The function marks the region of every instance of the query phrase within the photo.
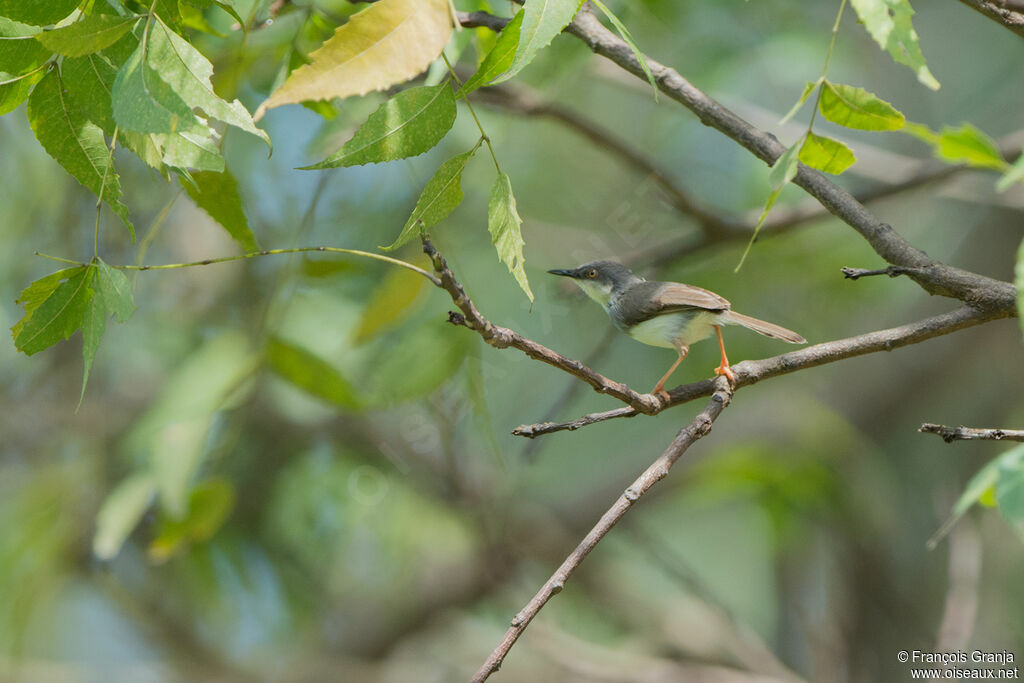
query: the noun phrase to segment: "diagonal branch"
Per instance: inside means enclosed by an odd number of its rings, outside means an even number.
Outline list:
[[[500,668],[505,657],[530,622],[551,598],[562,590],[566,581],[590,552],[628,511],[638,499],[655,484],[667,475],[669,470],[693,443],[709,433],[714,422],[731,400],[733,391],[724,378],[717,378],[711,400],[689,425],[681,429],[673,441],[654,463],[650,466],[629,486],[529,602],[513,619],[505,635],[472,679],[476,683],[483,681]]]
[[[951,312],[935,316],[913,323],[834,341],[818,344],[767,359],[752,361],[743,361],[731,366],[736,375],[736,389],[753,384],[765,379],[869,353],[892,350],[993,320],[1010,316],[1007,312],[998,310],[982,311],[965,306]],[[589,414],[568,422],[522,425],[513,430],[513,434],[531,438],[558,431],[573,430],[610,419],[635,416],[639,412],[632,408],[624,407],[613,410]],[[658,411],[711,394],[715,385],[713,379],[707,379],[677,387],[669,392],[670,400]]]
[[[947,444],[957,440],[999,440],[1024,442],[1024,430],[959,427],[955,428],[932,423],[923,423],[918,431],[924,433],[938,434]]]
[[[1024,38],[1024,7],[1019,4],[1015,5],[1007,0],[960,0],[960,2],[998,23],[1018,35]]]
[[[937,262],[909,243],[890,226],[873,216],[860,201],[816,170],[801,163],[793,182],[804,189],[827,209],[858,232],[882,258],[891,264],[924,269],[911,277],[929,293],[952,297],[979,308],[997,308],[1007,311],[1015,310],[1016,293],[1013,285]],[[689,109],[705,124],[718,130],[738,143],[767,164],[773,164],[786,149],[775,137],[757,128],[695,87],[675,70],[647,57],[647,64],[661,92]],[[647,79],[641,64],[626,42],[604,27],[594,14],[590,4],[586,2],[566,31],[580,39],[595,53],[605,57],[639,78]]]
[[[640,413],[652,414],[661,410],[664,400],[651,394],[641,394],[594,371],[579,361],[568,358],[507,328],[494,325],[481,314],[447,265],[446,261],[437,251],[425,234],[422,238],[424,252],[432,261],[435,272],[440,282],[439,286],[449,294],[461,313],[450,312],[449,321],[477,332],[486,343],[496,348],[516,348],[530,357],[558,368],[578,378],[591,386],[596,391],[616,398]]]

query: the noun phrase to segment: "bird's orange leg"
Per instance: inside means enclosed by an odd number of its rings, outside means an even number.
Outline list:
[[[670,397],[663,389],[665,383],[687,355],[689,350],[688,346],[685,345],[677,347],[679,355],[677,359],[665,374],[650,393],[662,396],[667,402]]]
[[[730,366],[724,346],[720,325],[714,325],[720,347],[721,355],[721,359],[720,366],[714,370],[715,376],[724,375],[729,379],[730,383],[735,384],[736,378]]]

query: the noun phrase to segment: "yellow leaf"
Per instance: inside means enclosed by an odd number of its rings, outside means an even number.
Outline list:
[[[379,0],[338,28],[333,36],[310,56],[311,62],[296,69],[280,87],[258,108],[255,119],[261,117],[267,109],[290,103],[346,97],[384,89],[414,77],[423,71],[438,57],[449,38],[452,28],[448,0]]]

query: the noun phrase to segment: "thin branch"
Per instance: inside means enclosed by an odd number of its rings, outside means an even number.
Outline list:
[[[856,230],[884,260],[894,265],[927,269],[911,277],[929,293],[955,298],[981,309],[997,308],[1009,312],[1015,310],[1016,291],[1013,285],[937,262],[909,243],[890,226],[876,218],[850,193],[836,185],[822,173],[801,163],[793,183],[803,188],[832,213]],[[692,85],[675,70],[647,57],[646,61],[661,91],[695,113],[702,123],[718,130],[738,143],[767,164],[773,164],[786,149],[774,136],[758,129]],[[566,30],[584,42],[595,53],[605,57],[637,77],[647,79],[644,70],[628,44],[603,26],[594,14],[589,4],[585,4]]]
[[[1008,2],[1001,2],[990,0],[958,0],[963,4],[971,8],[996,22],[1018,35],[1024,38],[1024,9],[1018,5],[1012,5]]]
[[[652,414],[660,411],[664,400],[656,395],[639,393],[594,371],[579,361],[568,358],[507,328],[496,326],[482,316],[443,259],[425,234],[422,238],[424,252],[431,259],[440,282],[438,286],[447,291],[461,312],[449,312],[449,322],[466,327],[478,333],[488,345],[501,349],[512,347],[521,351],[530,357],[558,368],[586,382],[596,391],[616,398],[638,412]]]
[[[864,277],[882,275],[887,275],[890,277],[896,277],[902,275],[918,274],[923,270],[919,268],[910,268],[899,266],[891,266],[881,269],[867,269],[848,267],[841,268],[841,271],[846,279],[855,280]]]
[[[563,589],[565,583],[590,552],[628,511],[638,499],[655,484],[667,475],[669,470],[692,444],[710,432],[713,423],[731,400],[733,391],[726,379],[720,377],[715,382],[714,391],[708,404],[689,425],[681,429],[673,441],[654,463],[649,467],[629,486],[529,602],[513,619],[505,635],[472,679],[476,683],[486,680],[490,675],[499,669],[505,657],[530,622],[551,598]]]
[[[932,423],[923,423],[918,431],[922,433],[929,433],[939,435],[947,444],[959,440],[999,440],[1019,442],[1024,442],[1024,430],[959,427],[955,428]]]
[[[802,349],[766,359],[736,363],[732,367],[736,377],[735,389],[754,384],[765,379],[853,357],[881,351],[889,351],[996,319],[1008,317],[1009,313],[999,310],[982,311],[965,306],[953,311],[901,326],[811,346]],[[559,431],[574,430],[599,422],[622,417],[634,417],[639,412],[627,407],[598,413],[589,414],[567,422],[523,425],[512,430],[513,434],[530,438]],[[655,412],[711,394],[715,385],[713,379],[706,379],[674,388],[669,392],[670,400]]]
[[[457,17],[461,26],[465,28],[471,28],[484,27],[496,32],[500,32],[510,20],[506,18],[499,17],[483,11],[475,11],[473,12],[457,12]]]

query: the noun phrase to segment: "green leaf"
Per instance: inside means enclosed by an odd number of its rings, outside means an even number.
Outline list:
[[[461,177],[467,163],[478,147],[456,156],[443,163],[425,187],[418,200],[415,208],[399,236],[390,246],[380,248],[388,251],[396,249],[415,237],[421,231],[427,230],[448,216],[462,201]]]
[[[15,303],[24,304],[25,314],[11,329],[13,338],[16,339],[32,316],[36,309],[50,297],[63,281],[69,279],[73,275],[86,268],[86,266],[78,266],[64,269],[50,274],[33,282],[23,290]]]
[[[997,191],[1002,192],[1009,188],[1013,183],[1020,182],[1024,183],[1024,150],[1022,150],[1022,154],[1016,161],[997,182],[996,187]]]
[[[1024,457],[1024,446],[1020,446],[1004,453],[983,466],[968,482],[962,494],[954,506],[950,516],[928,541],[928,547],[933,548],[949,531],[956,522],[976,503],[980,501],[985,497],[996,487],[1000,477],[1001,468],[1006,467],[1017,468]]]
[[[941,138],[941,134],[931,130],[927,125],[909,122],[900,130],[932,146],[936,146]]]
[[[520,10],[501,31],[495,43],[471,78],[467,81],[457,93],[456,97],[462,97],[489,83],[509,69],[518,47],[524,12]]]
[[[509,176],[500,172],[492,188],[488,205],[488,228],[499,258],[508,268],[532,303],[534,298],[525,273],[523,248],[525,244],[521,232],[521,219],[518,214]]]
[[[796,175],[799,169],[799,151],[802,147],[803,136],[781,154],[771,168],[768,178],[771,190],[755,228],[734,271],[738,272],[742,267],[753,245],[756,241],[760,231],[771,209],[784,188]]]
[[[781,120],[780,120],[778,125],[782,125],[789,121],[795,115],[821,82],[821,78],[817,81],[807,81],[798,100]]]
[[[419,274],[404,268],[392,268],[387,274],[368,300],[354,336],[354,342],[363,343],[384,329],[394,325],[407,314],[418,297],[427,281]]]
[[[107,313],[112,314],[118,322],[122,323],[127,321],[136,310],[129,280],[122,271],[111,267],[101,260],[97,258],[97,291]]]
[[[807,138],[800,150],[799,160],[807,165],[827,173],[839,175],[855,162],[856,158],[853,153],[845,144],[830,138],[812,133],[808,133]]]
[[[230,172],[226,170],[221,173],[206,171],[191,174],[194,184],[187,182],[182,178],[181,183],[186,192],[193,201],[224,228],[244,252],[258,251],[260,247],[247,222],[236,180]]]
[[[908,0],[850,0],[861,22],[878,45],[889,53],[895,61],[912,69],[920,82],[930,89],[937,90],[941,86],[928,69],[919,44],[918,36],[912,25],[913,10]]]
[[[650,69],[645,55],[639,49],[628,29],[604,4],[601,0],[592,0],[594,4],[609,20],[620,36],[627,44],[637,59],[653,90],[655,102],[658,102],[658,86],[653,74]]]
[[[1000,458],[1000,464],[998,472],[998,480],[995,486],[995,497],[1000,512],[1009,523],[1019,530],[1024,530],[1024,447],[1019,447],[1010,453],[1016,452],[1016,456],[1010,457],[1005,454]]]
[[[1024,242],[1023,240],[1018,250],[1015,271],[1015,283],[1017,291],[1017,311],[1024,311]],[[1024,333],[1024,316],[1018,316],[1022,331]]]
[[[36,35],[36,39],[51,51],[69,57],[79,57],[100,51],[116,42],[127,33],[138,20],[135,16],[123,17],[104,14],[93,14],[62,28],[46,31]]]
[[[33,308],[30,312],[26,304],[26,315],[12,330],[15,346],[28,355],[32,355],[68,338],[80,327],[93,293],[90,285],[95,271],[93,265],[59,271],[68,275],[68,279],[51,290],[44,300],[36,304],[45,291],[51,287],[55,274],[34,283],[21,296],[32,302]]]
[[[354,409],[360,407],[355,390],[339,371],[326,361],[318,357],[309,351],[279,338],[272,338],[267,347],[267,362],[273,371],[296,386],[315,396],[347,409]]]
[[[112,88],[113,117],[121,129],[143,133],[173,133],[180,127],[190,127],[196,119],[190,107],[174,89],[153,69],[147,56],[147,42],[141,40],[133,53],[118,72]]]
[[[992,169],[1002,171],[1009,169],[1009,165],[1002,156],[994,140],[990,137],[969,123],[964,123],[958,128],[945,127],[942,132],[936,148],[936,154],[939,158],[952,163],[965,163],[972,167]]]
[[[10,113],[26,100],[33,86],[45,76],[43,69],[21,76],[13,76],[0,71],[0,116]]]
[[[83,116],[98,125],[107,136],[112,136],[116,127],[111,101],[112,88],[117,75],[118,69],[108,58],[101,54],[90,54],[82,57],[64,59],[61,68],[62,78],[71,102],[81,110]]]
[[[37,139],[49,155],[80,183],[107,202],[128,228],[134,240],[134,228],[129,219],[127,207],[120,203],[121,189],[102,130],[95,124],[85,118],[76,107],[71,106],[61,78],[56,70],[51,70],[36,86],[29,99],[27,112],[29,123]]]
[[[8,75],[8,77],[20,75],[43,64],[50,57],[52,53],[36,41],[34,36],[38,34],[39,29],[14,22],[0,15],[0,71]]]
[[[434,147],[450,130],[456,118],[456,102],[450,85],[446,82],[438,85],[412,88],[402,91],[382,104],[338,151],[320,163],[302,168],[309,170],[351,166],[389,161],[419,155]]]
[[[213,68],[210,62],[193,46],[158,19],[152,24],[149,39],[148,63],[181,99],[190,107],[200,109],[210,118],[218,120],[261,138],[270,146],[270,139],[266,132],[256,127],[251,116],[239,100],[227,103],[215,93],[212,84]],[[173,132],[169,131],[147,131],[152,132]]]
[[[101,340],[106,328],[106,318],[107,312],[101,297],[94,295],[87,305],[83,316],[82,325],[84,370],[79,400],[79,407],[83,399],[91,368]]]
[[[346,97],[383,89],[408,80],[426,70],[442,51],[452,31],[448,0],[380,0],[352,17],[337,29],[334,35],[310,56],[312,63],[295,69],[288,78],[256,111],[257,120],[267,109],[290,103]]]
[[[71,14],[82,0],[0,0],[0,15],[15,21],[38,26],[43,26],[55,23]]]
[[[548,45],[572,20],[582,4],[583,0],[528,0],[523,7],[523,18],[518,46],[509,69],[492,82],[499,83],[511,79],[533,61],[539,51]]]
[[[96,529],[92,545],[93,553],[99,560],[109,560],[116,556],[153,501],[157,489],[153,476],[148,473],[137,473],[123,480],[106,498],[97,514]]]
[[[234,485],[227,480],[218,478],[209,480],[195,486],[189,496],[188,507],[184,517],[180,519],[176,519],[166,514],[160,516],[155,536],[149,546],[149,558],[155,562],[164,562],[194,543],[209,541],[223,525],[235,505],[236,495]]]
[[[826,80],[823,85],[819,107],[823,116],[830,121],[849,128],[877,131],[901,129],[905,124],[905,116],[890,104],[864,89],[842,84],[835,84]]]

